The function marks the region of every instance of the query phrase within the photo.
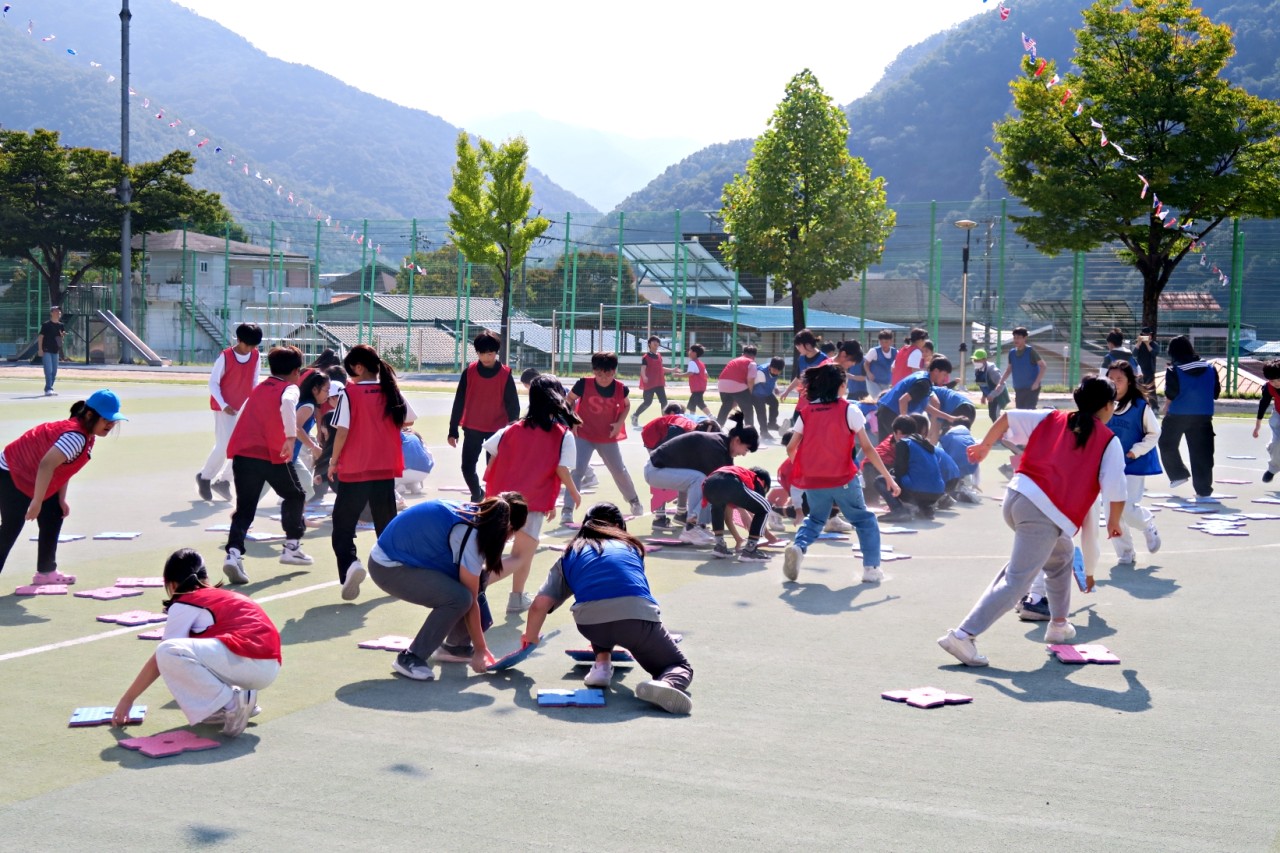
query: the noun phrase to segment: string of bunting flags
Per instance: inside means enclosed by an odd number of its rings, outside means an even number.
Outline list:
[[[365,246],[366,238],[360,229],[334,219],[302,196],[270,177],[264,177],[260,169],[252,168],[246,158],[238,156],[214,140],[212,136],[199,133],[190,122],[186,123],[172,110],[152,101],[150,97],[141,94],[131,86],[128,91],[130,97],[138,99],[135,103],[152,119],[163,123],[180,135],[189,145],[194,145],[193,155],[199,160],[210,164],[221,163],[244,178],[250,177],[262,185],[273,190],[277,197],[300,210],[305,207],[307,215],[360,246]],[[15,8],[13,3],[4,3],[0,8],[0,12],[7,23],[9,12]],[[34,19],[27,19],[26,35],[34,38],[36,23]],[[58,40],[55,32],[39,38],[40,43],[48,45]],[[382,246],[371,239],[367,241],[377,256],[382,254]],[[64,52],[67,57],[79,58],[79,51],[73,47],[67,47]],[[91,59],[86,62],[91,69],[102,69],[103,63]],[[117,76],[109,72],[104,80],[108,85],[116,82]]]

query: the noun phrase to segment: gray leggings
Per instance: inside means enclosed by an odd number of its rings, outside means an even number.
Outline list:
[[[434,653],[459,624],[466,625],[462,618],[471,606],[474,596],[461,582],[440,571],[406,565],[386,566],[371,558],[368,567],[370,577],[378,587],[391,596],[407,602],[429,608],[430,612],[410,647],[410,651],[424,660]],[[462,641],[455,630],[452,638],[456,642]]]
[[[1020,493],[1009,491],[1004,502],[1003,513],[1005,522],[1015,533],[1011,556],[959,627],[971,635],[979,635],[1005,614],[1026,594],[1038,572],[1043,568],[1051,617],[1057,619],[1066,618],[1070,605],[1070,589],[1073,567],[1073,547],[1071,537],[1040,511],[1030,499]]]
[[[630,502],[638,500],[637,490],[621,456],[620,442],[596,443],[577,438],[576,443],[576,465],[572,474],[575,485],[581,488],[582,479],[590,468],[590,462],[593,454],[598,453],[622,494],[624,500]],[[567,489],[564,489],[564,507],[571,510],[573,505]]]

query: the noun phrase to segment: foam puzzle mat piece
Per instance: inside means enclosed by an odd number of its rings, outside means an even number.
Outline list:
[[[882,563],[911,559],[911,555],[891,552],[881,551],[880,558]],[[859,550],[854,550],[853,555],[855,558],[860,559],[863,557],[863,552]]]
[[[136,610],[115,614],[108,614],[96,617],[97,621],[118,624],[125,626],[134,626],[167,621],[167,615],[163,613],[157,613],[141,610]]]
[[[497,660],[494,665],[488,668],[489,672],[506,670],[524,661],[538,648],[539,644],[534,643],[510,653]]]
[[[879,532],[882,534],[894,535],[892,534],[915,534],[919,531],[915,529],[893,525],[881,525]]]
[[[973,701],[972,697],[961,694],[952,693],[933,687],[921,687],[907,690],[886,691],[881,694],[882,698],[891,701],[903,703],[918,708],[933,708],[948,705],[968,704]]]
[[[677,538],[664,538],[652,537],[645,540],[648,544],[663,546],[699,548],[707,548],[712,547],[709,545],[696,545],[685,542]]]
[[[395,635],[388,635],[372,640],[365,641],[358,643],[358,648],[365,649],[385,650],[392,651],[407,651],[412,642],[412,638]]]
[[[261,542],[280,541],[286,538],[284,532],[251,532],[246,533],[245,537],[246,541]],[[359,524],[356,528],[359,529]]]
[[[603,690],[594,688],[582,688],[575,690],[551,689],[539,689],[537,695],[538,705],[545,707],[605,707],[605,698]]]
[[[1083,554],[1081,548],[1075,547],[1073,554],[1073,576],[1078,586],[1079,590],[1083,592],[1087,590],[1087,577]]]
[[[1229,455],[1225,458],[1235,460],[1256,460],[1257,456],[1247,455]]]
[[[1221,527],[1215,526],[1209,527],[1194,525],[1189,528],[1213,536],[1249,536],[1248,532],[1239,528],[1229,527]]]
[[[1220,511],[1212,506],[1194,505],[1181,505],[1174,508],[1174,512],[1202,515],[1218,513]]]
[[[596,658],[596,653],[591,649],[569,649],[564,652],[575,661],[586,663],[593,663]],[[635,659],[629,652],[623,649],[614,649],[611,654],[611,661],[625,663],[634,663]]]
[[[823,532],[817,535],[817,539],[822,540],[827,540],[846,541],[850,538],[848,534],[833,532]],[[881,533],[886,532],[884,528],[881,528]]]
[[[46,584],[42,585],[26,585],[17,587],[14,594],[20,596],[43,595],[65,595],[69,594],[69,586],[61,584]]]
[[[99,706],[78,708],[73,711],[68,724],[69,727],[85,727],[110,724],[114,713],[114,707]],[[143,723],[149,706],[143,705],[132,705],[125,725],[138,724]]]
[[[1252,500],[1253,503],[1266,504],[1280,504],[1280,498],[1272,497],[1266,497],[1262,498],[1256,498]]]
[[[229,532],[231,528],[231,524],[219,524],[217,525],[213,525],[205,528],[206,532]]]
[[[158,641],[163,639],[164,631],[164,627],[154,628],[137,634],[137,639],[143,640]]]
[[[1251,481],[1243,479],[1227,478],[1223,478],[1219,479],[1215,479],[1214,482],[1219,484],[1236,485],[1245,485],[1250,483]]]
[[[1239,516],[1244,519],[1252,521],[1276,520],[1280,520],[1280,514],[1270,513],[1240,513]]]
[[[658,544],[646,543],[644,546],[645,552],[646,554],[651,553],[662,550],[663,546]]]
[[[470,488],[464,485],[465,486],[437,486],[435,490],[442,492],[452,492],[470,494]]]
[[[112,586],[98,589],[78,591],[74,593],[74,597],[83,598],[88,598],[98,600],[113,600],[130,597],[141,596],[144,592],[140,589],[127,589]]]
[[[1076,664],[1092,663],[1099,664],[1120,664],[1120,658],[1104,646],[1097,644],[1068,645],[1064,644],[1047,645],[1048,650],[1062,662]]]
[[[217,748],[223,745],[218,741],[201,737],[190,731],[184,729],[143,737],[122,739],[117,744],[124,748],[137,751],[151,758],[167,757],[190,751],[199,751]]]
[[[107,531],[93,535],[93,540],[132,540],[141,536],[141,532],[127,531]]]
[[[122,588],[164,588],[164,583],[163,578],[159,577],[147,577],[143,578],[117,578],[114,586]]]
[[[87,537],[83,534],[76,534],[60,533],[57,541],[60,543],[64,543],[83,540]],[[28,541],[39,542],[39,534],[30,537]]]
[[[1144,492],[1144,497],[1152,499],[1169,499],[1173,497],[1172,493],[1162,492]]]

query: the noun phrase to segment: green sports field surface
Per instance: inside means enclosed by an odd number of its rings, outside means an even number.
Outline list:
[[[184,728],[185,720],[160,681],[138,700],[150,708],[145,724],[126,730],[66,727],[75,707],[114,704],[155,645],[95,620],[97,615],[160,607],[161,590],[117,601],[11,595],[34,571],[36,526],[29,524],[0,577],[0,846],[7,850],[359,850],[425,848],[449,850],[1275,850],[1280,817],[1280,687],[1271,672],[1280,597],[1280,519],[1250,521],[1247,537],[1213,537],[1188,529],[1195,517],[1165,509],[1157,515],[1165,546],[1135,566],[1115,566],[1106,543],[1097,592],[1072,600],[1078,643],[1104,643],[1122,658],[1120,666],[1067,666],[1045,655],[1041,626],[1008,616],[979,639],[991,667],[966,670],[935,645],[935,638],[958,623],[1007,556],[1011,539],[995,500],[949,512],[883,542],[912,559],[886,563],[884,584],[863,584],[848,542],[821,541],[810,550],[797,584],[783,582],[780,557],[762,565],[710,560],[708,552],[666,548],[646,560],[653,589],[695,669],[692,717],[674,718],[633,698],[643,672],[618,669],[604,709],[539,709],[536,689],[578,687],[583,673],[562,652],[585,646],[566,610],[548,619],[549,641],[524,664],[503,674],[476,675],[460,664],[436,665],[437,682],[413,683],[391,675],[392,653],[356,649],[360,640],[415,633],[426,612],[386,597],[369,581],[355,604],[340,602],[327,526],[307,533],[310,568],[278,564],[279,543],[249,544],[247,592],[262,602],[284,636],[284,670],[244,735],[210,751],[154,760],[116,746],[118,738]],[[88,537],[59,547],[59,568],[80,578],[73,591],[112,585],[117,577],[159,576],[165,556],[180,546],[197,547],[216,574],[224,536],[204,528],[230,522],[230,504],[199,501],[193,480],[213,441],[206,394],[198,377],[187,383],[116,382],[129,422],[97,444],[91,463],[71,482],[65,531]],[[65,369],[52,399],[26,370],[0,372],[0,444],[39,422],[65,416],[69,403],[112,381]],[[1222,486],[1228,511],[1280,513],[1280,507],[1250,501],[1280,494],[1258,482],[1266,441],[1250,438],[1251,422],[1220,420],[1216,476],[1249,482]],[[426,492],[461,483],[457,452],[444,444],[451,393],[409,386],[421,433],[438,461]],[[880,692],[928,685],[974,696],[973,704],[923,711],[883,700]],[[490,644],[498,653],[516,647],[524,618],[504,614],[507,583],[496,586]],[[1000,454],[983,467],[986,494],[1001,494]],[[277,531],[275,497],[266,497],[254,530]],[[646,453],[633,435],[623,451],[638,482]],[[775,471],[784,451],[768,445],[746,461]],[[555,555],[545,551],[536,558],[530,589],[540,583]],[[605,469],[601,490],[585,500],[621,500]],[[135,541],[93,541],[102,531],[140,531]],[[1168,481],[1156,475],[1147,489],[1165,492]],[[359,550],[367,555],[373,534],[360,533]],[[632,529],[648,534],[648,515]]]

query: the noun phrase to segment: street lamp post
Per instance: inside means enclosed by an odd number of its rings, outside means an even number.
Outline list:
[[[960,303],[961,309],[961,340],[959,346],[960,376],[959,385],[960,389],[964,390],[967,365],[967,354],[970,335],[967,315],[970,244],[971,232],[978,224],[975,220],[963,219],[955,222],[955,226],[964,230],[966,235],[966,239],[962,256],[963,261],[962,270],[962,290]]]

